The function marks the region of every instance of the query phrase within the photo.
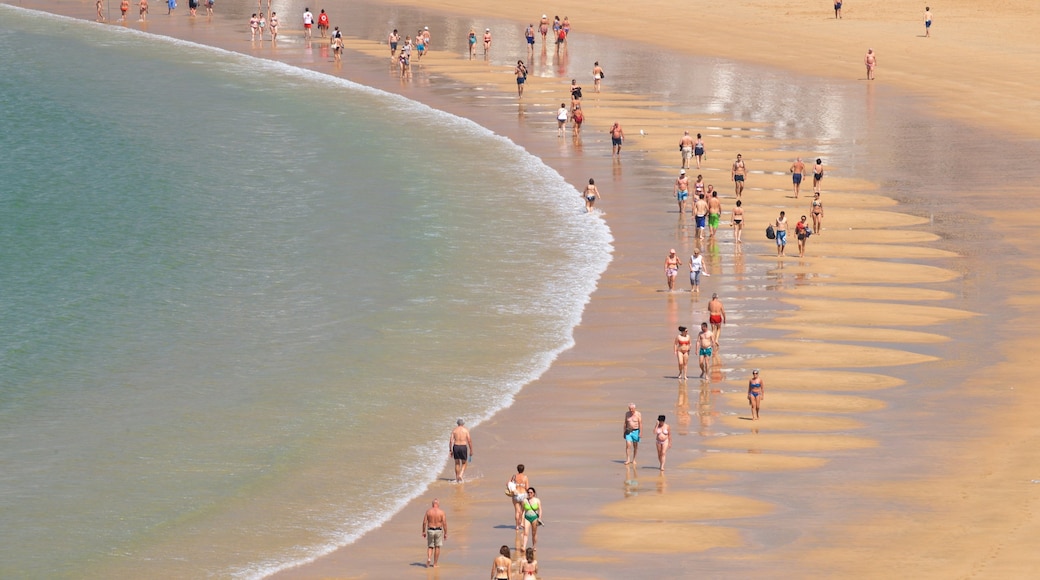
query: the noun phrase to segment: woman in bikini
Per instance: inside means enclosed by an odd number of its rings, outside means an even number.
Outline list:
[[[683,326],[678,326],[679,333],[676,337],[673,344],[673,348],[678,364],[678,380],[685,380],[687,377],[687,370],[692,338],[689,336],[687,327]]]
[[[523,515],[524,514],[523,505],[527,497],[527,489],[529,485],[529,481],[527,477],[524,473],[525,467],[523,464],[517,464],[517,473],[513,475],[510,481],[515,484],[515,492],[513,499],[516,530],[521,531],[524,529],[523,524],[524,520]]]
[[[512,564],[510,548],[506,545],[502,545],[500,549],[499,555],[494,559],[491,571],[491,580],[510,580],[510,569]]]
[[[814,180],[813,185],[815,193],[820,193],[820,184],[824,175],[824,169],[822,163],[822,159],[816,158],[816,163],[813,170],[813,178]]]
[[[532,548],[528,548],[525,553],[526,561],[522,564],[521,569],[523,576],[523,580],[537,580],[538,568],[537,562],[534,558],[534,551]]]
[[[661,472],[665,471],[666,454],[671,445],[671,437],[669,425],[665,422],[666,418],[665,415],[658,415],[658,424],[655,428],[656,443]]]
[[[669,292],[674,290],[675,281],[678,271],[678,267],[682,265],[681,261],[677,256],[674,249],[671,249],[665,262],[664,267]]]
[[[704,143],[702,139],[702,135],[698,132],[694,147],[694,157],[695,155],[697,169],[701,169],[701,164],[704,159],[704,155],[705,151]]]
[[[743,221],[744,211],[742,207],[742,201],[737,199],[736,205],[732,212],[732,222],[734,229],[735,237],[735,241],[739,243],[741,242],[741,237],[743,226]]]
[[[747,396],[752,413],[752,420],[759,420],[759,410],[761,402],[764,398],[764,385],[759,375],[759,370],[754,368],[752,377],[749,381],[748,392]]]
[[[823,209],[822,202],[820,199],[820,193],[814,193],[814,197],[811,204],[811,212],[813,224],[812,229],[814,233],[818,234],[823,230],[821,225],[823,214]]]

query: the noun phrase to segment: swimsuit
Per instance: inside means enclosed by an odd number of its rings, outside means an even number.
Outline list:
[[[792,178],[794,184],[800,184],[802,180],[802,176],[803,177],[801,173],[793,173]]]
[[[720,220],[720,214],[716,213],[710,213],[709,216],[709,225],[713,228],[717,228],[719,224]]]
[[[611,136],[612,141],[612,145],[615,146],[621,146],[622,144],[622,139],[621,137],[617,137]]]
[[[706,224],[706,216],[704,215],[697,215],[696,218],[696,226],[699,228],[705,228]]]
[[[655,428],[655,432],[658,436],[657,444],[660,446],[668,444],[667,436],[669,435],[668,429],[659,427]],[[659,436],[663,434],[667,437],[664,440],[661,440]]]
[[[457,444],[453,446],[452,454],[454,459],[459,460],[466,461],[468,458],[468,452],[469,450],[467,445],[459,445]]]
[[[704,149],[703,145],[699,144],[697,144],[694,149],[695,155],[700,156],[704,154]]]
[[[743,220],[741,219],[735,218],[734,217],[733,222],[735,225],[739,225],[741,224]]]
[[[748,385],[750,386],[749,395],[756,397],[760,396],[761,392],[761,382],[756,383],[752,382]]]
[[[706,356],[710,357],[712,354],[712,349],[711,347],[703,348],[703,347],[699,349],[699,355],[702,356]]]
[[[776,241],[778,246],[782,245],[786,245],[786,230],[777,230],[776,233]]]
[[[636,443],[640,441],[640,429],[636,429],[627,432],[624,437],[626,441]]]
[[[677,197],[679,201],[685,201],[688,197],[689,193],[685,190],[679,190],[677,193]]]
[[[666,275],[670,278],[676,276],[678,271],[677,268],[676,268],[668,267],[670,268],[666,268]]]
[[[722,315],[712,314],[709,319],[710,323],[713,324],[721,324],[722,322]]]
[[[814,179],[818,181],[822,179],[823,175],[822,173],[814,173]]]

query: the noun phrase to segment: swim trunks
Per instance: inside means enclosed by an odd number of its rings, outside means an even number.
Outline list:
[[[535,37],[534,36],[530,36],[526,38],[529,45],[534,45],[535,41]]]
[[[925,23],[926,28],[930,28],[931,24],[931,20],[926,20]]]
[[[734,175],[734,181],[743,182],[745,179],[743,175]]]
[[[776,241],[778,246],[786,245],[786,230],[776,231]]]
[[[668,277],[672,277],[676,276],[678,271],[677,268],[667,268],[666,270],[666,274]]]
[[[517,77],[516,82],[519,85],[524,84],[526,79],[526,77],[521,75]]]
[[[694,152],[696,156],[697,155],[700,156],[704,154],[704,148],[700,146],[695,146]]]
[[[722,322],[722,317],[721,315],[711,314],[709,320],[711,324],[721,324]]]
[[[427,540],[429,548],[440,548],[443,544],[443,530],[440,528],[427,528]]]
[[[625,435],[625,440],[629,442],[638,443],[640,440],[640,429],[634,429],[636,430],[628,431]]]
[[[622,144],[622,139],[619,137],[612,137],[612,145],[615,146],[621,146]]]
[[[677,192],[677,197],[679,201],[684,201],[688,198],[689,194],[687,190],[681,190]]]
[[[801,173],[794,173],[792,176],[792,180],[794,184],[800,184],[802,180],[802,176],[803,177]]]
[[[702,215],[698,215],[697,217],[696,215],[696,227],[701,228],[705,228],[706,226],[706,216]]]
[[[468,460],[468,452],[469,450],[467,445],[454,445],[452,454],[454,458],[452,459],[465,461]]]
[[[691,156],[693,152],[692,148],[688,146],[683,146],[681,149],[682,153],[682,157],[684,160],[688,160]]]
[[[706,348],[700,348],[699,351],[699,356],[709,356],[709,358],[712,354],[712,350],[711,346]]]
[[[711,213],[713,214],[709,214],[708,223],[713,228],[717,228],[720,222],[720,214]]]

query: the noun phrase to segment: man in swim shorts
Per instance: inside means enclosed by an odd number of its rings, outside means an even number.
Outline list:
[[[732,164],[731,173],[731,179],[735,185],[735,194],[737,198],[741,197],[746,177],[747,170],[741,154],[737,154],[735,162]]]
[[[460,418],[457,421],[457,426],[453,430],[449,439],[449,455],[453,458],[455,466],[456,483],[462,483],[467,464],[472,455],[472,439],[469,431],[464,425],[464,420]]]
[[[701,380],[707,378],[710,369],[711,359],[713,352],[714,336],[708,326],[708,323],[701,323],[701,331],[697,338],[699,365],[702,372],[700,376]]]
[[[625,465],[635,464],[636,456],[640,439],[640,431],[642,426],[641,413],[637,411],[635,403],[630,403],[624,419],[624,438],[626,442],[626,458]]]
[[[609,132],[611,137],[612,147],[612,156],[616,156],[620,157],[621,149],[624,138],[624,133],[619,123],[615,122]]]
[[[311,30],[313,25],[314,19],[313,13],[309,12],[309,8],[305,7],[305,10],[303,15],[304,37],[308,39],[312,38],[312,34]]]
[[[721,333],[721,327],[726,321],[726,316],[723,304],[719,298],[717,293],[713,293],[712,298],[708,304],[707,308],[715,347],[717,348],[719,344],[719,340]]]
[[[720,222],[720,219],[722,211],[721,203],[716,192],[713,191],[707,200],[708,206],[708,220],[709,236],[713,238],[715,235]]]
[[[709,211],[709,204],[705,201],[703,192],[697,198],[694,203],[693,211],[696,219],[696,226],[698,239],[704,239],[704,231],[707,227],[707,215]]]
[[[439,499],[432,500],[432,507],[426,511],[422,523],[422,535],[427,541],[427,554],[426,567],[430,567],[432,559],[433,566],[437,567],[440,553],[443,542],[447,537],[448,532],[448,528],[446,520],[446,514],[439,508]]]
[[[689,198],[689,182],[685,169],[681,169],[673,188],[673,193],[676,197],[680,214],[682,217],[685,213],[686,200]]]
[[[924,14],[924,23],[926,32],[925,37],[930,37],[930,28],[932,23],[932,19],[930,9],[927,5]]]
[[[682,169],[688,169],[690,160],[693,156],[695,143],[693,138],[689,134],[688,129],[684,134],[680,141],[679,146],[682,158]]]
[[[805,165],[800,156],[798,157],[789,170],[792,175],[792,179],[795,199],[799,198],[800,188],[800,184],[803,178],[805,169]]]

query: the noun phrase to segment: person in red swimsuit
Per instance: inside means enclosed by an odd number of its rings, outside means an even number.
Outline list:
[[[726,314],[723,304],[719,298],[717,293],[713,293],[712,298],[708,305],[709,320],[717,349],[718,345],[718,341],[721,334],[721,326],[726,322]]]

